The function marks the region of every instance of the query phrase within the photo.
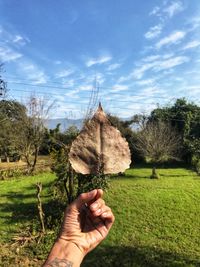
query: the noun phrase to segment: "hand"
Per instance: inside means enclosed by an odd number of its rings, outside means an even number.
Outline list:
[[[68,242],[76,245],[83,254],[84,256],[90,251],[96,247],[107,235],[114,222],[114,216],[110,208],[106,206],[104,200],[102,199],[103,191],[100,189],[96,189],[90,192],[81,194],[65,211],[64,221],[62,227],[59,238]]]
[[[97,246],[107,235],[114,221],[114,216],[110,208],[106,206],[104,200],[102,199],[103,191],[100,189],[96,189],[90,192],[81,194],[65,211],[64,220],[59,237],[53,246],[51,251],[43,267],[51,266],[52,267],[60,266],[71,267],[79,267],[83,259],[86,254]]]

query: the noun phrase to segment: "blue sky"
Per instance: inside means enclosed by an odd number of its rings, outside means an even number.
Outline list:
[[[31,93],[52,100],[56,100],[56,108],[53,117],[68,117],[79,118],[85,115],[95,80],[99,88],[98,100],[102,102],[105,110],[121,117],[128,117],[137,113],[148,113],[158,105],[172,104],[179,97],[185,97],[189,100],[200,104],[200,0],[150,0],[146,1],[136,0],[70,0],[60,0],[56,1],[46,0],[18,0],[0,0],[0,62],[3,62],[5,71],[2,75],[7,82],[9,91],[9,97],[25,102]]]

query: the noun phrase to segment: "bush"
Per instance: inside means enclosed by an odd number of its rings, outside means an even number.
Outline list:
[[[0,180],[6,180],[7,178],[18,177],[24,174],[24,170],[21,168],[7,168],[9,169],[4,169],[0,170]]]
[[[109,184],[109,176],[106,176],[102,174],[97,176],[93,175],[85,175],[79,174],[77,175],[78,183],[78,187],[77,194],[81,194],[81,193],[90,191],[94,189],[99,188],[104,190],[108,188]]]
[[[192,157],[192,165],[199,176],[200,174],[200,158],[199,157],[195,155],[195,156]]]

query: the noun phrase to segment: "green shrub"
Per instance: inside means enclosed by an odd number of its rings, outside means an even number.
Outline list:
[[[200,158],[196,155],[195,154],[192,158],[192,165],[197,173],[199,176],[200,174]]]
[[[12,168],[4,169],[0,170],[0,180],[4,180],[8,178],[17,177],[18,177],[24,174],[24,170],[21,168],[19,168],[15,167],[17,168]]]

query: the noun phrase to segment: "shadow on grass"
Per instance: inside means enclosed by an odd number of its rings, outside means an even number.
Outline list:
[[[185,267],[200,266],[200,259],[191,259],[186,256],[173,253],[174,252],[167,252],[159,250],[155,248],[147,247],[140,247],[136,248],[132,247],[107,246],[103,246],[98,248],[88,255],[81,266],[84,267],[106,267],[104,266],[114,267],[161,267],[159,266],[166,267]]]
[[[181,177],[191,177],[191,174],[186,175],[182,174],[178,175],[180,174],[175,175],[171,174],[160,174],[159,172],[159,176],[164,177],[169,177],[173,178],[178,177],[176,178]]]
[[[25,224],[27,223],[31,223],[32,220],[37,218],[38,216],[37,202],[37,198],[36,194],[25,194],[19,193],[9,192],[6,194],[2,195],[2,197],[6,197],[8,201],[9,202],[1,203],[1,207],[0,209],[1,213],[1,217],[5,219],[6,220],[6,224],[13,225],[17,223],[21,223]],[[43,209],[45,215],[45,219],[51,217],[51,221],[61,216],[63,211],[66,206],[66,204],[62,203],[55,199],[51,199],[47,201],[49,202],[44,202],[42,203]],[[27,200],[31,198],[32,199],[33,199],[31,202],[27,203]],[[7,216],[7,212],[11,212],[11,216]],[[5,217],[4,215],[5,212]]]

